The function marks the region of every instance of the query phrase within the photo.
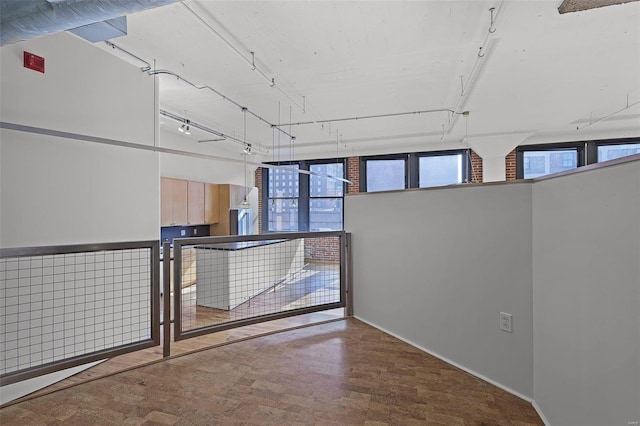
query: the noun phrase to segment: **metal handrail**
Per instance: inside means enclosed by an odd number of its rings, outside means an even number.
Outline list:
[[[42,255],[53,255],[70,254],[86,252],[113,250],[121,249],[152,248],[157,252],[159,247],[159,242],[156,240],[148,240],[144,241],[135,241],[119,242],[97,243],[66,245],[38,246],[28,247],[6,248],[0,248],[0,258],[19,257]]]
[[[352,309],[349,305],[351,299],[349,295],[350,287],[348,281],[350,277],[350,250],[347,246],[349,234],[344,231],[320,231],[316,232],[291,232],[259,234],[239,236],[194,237],[186,238],[178,238],[173,240],[174,274],[173,278],[179,289],[181,280],[182,260],[182,246],[220,244],[238,242],[277,240],[291,240],[305,238],[339,237],[340,267],[340,301],[316,306],[294,309],[216,324],[186,331],[182,330],[181,292],[174,288],[174,340],[177,341],[238,327],[304,314],[339,308],[346,308],[346,312],[350,313]]]
[[[160,244],[158,240],[116,242],[89,244],[4,248],[0,248],[0,259],[48,255],[58,255],[134,249],[150,248],[151,272],[150,288],[151,300],[151,335],[150,339],[101,350],[48,363],[0,375],[0,382],[2,386],[69,368],[143,349],[160,345],[160,291],[159,284]]]
[[[181,246],[199,244],[203,245],[208,244],[217,244],[233,242],[238,242],[259,241],[285,239],[310,238],[337,237],[343,237],[347,233],[344,231],[316,231],[312,232],[290,232],[270,233],[246,235],[204,237],[174,238],[174,250],[176,245]]]

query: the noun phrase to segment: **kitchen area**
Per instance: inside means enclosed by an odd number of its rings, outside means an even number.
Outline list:
[[[178,283],[174,276],[173,239],[258,234],[258,189],[229,184],[218,184],[163,177],[161,181],[161,241],[171,243],[170,256],[161,255],[161,284],[164,262],[170,261],[170,285],[172,306],[176,289],[180,289],[181,330],[190,330],[230,321],[320,304],[337,302],[340,298],[340,267],[337,254],[339,237],[286,238],[226,243],[195,241],[181,247],[181,269]]]
[[[238,185],[203,182],[166,177],[161,177],[161,203],[160,210],[161,232],[161,243],[168,241],[172,245],[175,238],[218,236],[238,235],[238,230],[244,230],[248,234],[257,229],[257,190]],[[182,252],[182,288],[194,284],[196,275],[195,270],[195,252],[192,248]],[[238,217],[238,207],[246,197],[251,208],[248,212],[243,212],[246,218],[250,218],[249,223],[244,226],[239,226],[233,219]],[[171,278],[171,286],[172,292],[174,287],[172,271]],[[162,262],[166,256],[162,254]],[[173,271],[173,262],[170,270]],[[172,255],[168,258],[173,259]]]

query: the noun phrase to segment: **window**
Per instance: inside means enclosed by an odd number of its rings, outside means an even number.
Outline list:
[[[640,154],[640,142],[636,143],[608,144],[602,144],[598,145],[597,156],[598,154],[598,162],[606,161],[623,157],[636,154]]]
[[[344,163],[329,163],[327,164],[311,164],[310,167],[311,174],[310,178],[309,211],[309,230],[314,231],[337,230],[343,229],[343,208],[344,186],[344,182],[319,175],[342,177],[344,176]]]
[[[453,184],[460,184],[465,180],[463,177],[465,168],[464,163],[463,153],[458,153],[454,154],[434,155],[421,154],[418,158],[418,187],[428,187],[441,186]]]
[[[524,173],[523,177],[526,179],[533,178],[549,174],[572,169],[577,167],[578,151],[575,149],[552,151],[526,151],[523,153],[524,157]]]
[[[584,160],[585,156],[586,148],[584,143],[571,143],[567,144],[535,145],[521,146],[516,149],[516,177],[520,179],[529,179],[576,168],[585,164]]]
[[[411,188],[440,186],[467,182],[470,169],[470,155],[468,150],[455,150],[453,151],[444,151],[398,154],[390,156],[381,156],[361,157],[360,172],[361,192],[370,192]]]
[[[402,158],[396,159],[392,158],[386,159],[377,159],[371,158],[364,161],[365,168],[366,184],[366,191],[370,192],[401,189],[405,189],[407,177],[406,172],[406,159]]]
[[[263,189],[263,207],[262,216],[264,225],[263,232],[308,231],[343,230],[343,202],[345,190],[345,182],[330,177],[344,178],[346,167],[345,159],[334,160],[301,161],[282,166],[291,168],[289,170],[275,169],[263,169],[263,182],[269,182]],[[298,173],[298,170],[305,170],[311,173]]]
[[[567,143],[519,146],[516,151],[516,178],[533,178],[572,169],[586,165],[615,159],[640,153],[640,138],[627,138],[625,139],[587,141]]]
[[[269,207],[268,212],[268,229],[272,231],[294,231],[298,230],[298,208],[299,200],[298,165],[287,165],[291,170],[275,169],[270,169],[268,175],[268,196],[267,203]],[[295,182],[294,187],[290,184]]]

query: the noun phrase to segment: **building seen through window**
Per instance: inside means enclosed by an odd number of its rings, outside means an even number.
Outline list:
[[[451,150],[445,151],[423,152],[361,157],[360,172],[361,192],[371,192],[391,190],[399,190],[407,188],[418,188],[442,186],[468,182],[471,173],[470,150]]]
[[[263,195],[263,222],[268,225],[262,230],[266,232],[316,231],[343,230],[343,203],[345,188],[344,176],[346,167],[344,159],[331,160],[313,160],[297,162],[281,166],[288,170],[276,169],[263,169],[263,182],[268,182]],[[298,173],[301,169],[310,173]]]
[[[344,163],[330,163],[328,164],[310,164],[310,172],[319,174],[311,174],[310,179],[309,218],[309,230],[314,231],[337,230],[343,229],[343,210],[344,182],[338,180],[325,177],[325,176],[344,177]]]
[[[534,145],[524,145],[516,148],[516,177],[520,179],[534,178],[573,169],[587,165],[619,158],[640,153],[640,138],[569,142]]]
[[[298,208],[299,194],[298,165],[287,165],[288,170],[278,169],[268,169],[268,192],[269,196],[268,201],[268,229],[272,231],[298,231]]]

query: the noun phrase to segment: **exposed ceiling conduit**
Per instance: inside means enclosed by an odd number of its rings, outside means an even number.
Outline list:
[[[484,70],[490,57],[499,41],[499,39],[489,39],[496,31],[496,23],[504,7],[505,0],[501,0],[497,8],[489,8],[490,18],[490,24],[482,44],[479,49],[471,71],[468,76],[466,82],[463,82],[460,95],[458,97],[454,110],[447,125],[443,125],[443,131],[441,140],[452,131],[460,115],[469,115],[464,109]]]
[[[215,89],[207,85],[199,86],[185,79],[176,73],[172,71],[168,70],[155,70],[147,72],[151,75],[162,74],[171,75],[193,87],[200,90],[207,89],[222,97],[223,99],[228,101],[239,107],[242,111],[246,111],[253,116],[271,127],[275,128],[284,134],[290,137],[295,137],[283,130],[275,124],[271,123],[259,115],[224,95]]]
[[[170,75],[198,90],[207,89],[211,91],[222,98],[222,99],[230,102],[239,108],[244,112],[245,108],[247,112],[259,120],[283,133],[289,137],[294,137],[276,125],[270,122],[254,112],[225,95],[209,85],[198,85],[184,78],[178,74],[170,70],[151,70],[151,66],[150,63],[129,51],[120,47],[109,41],[104,42],[111,48],[116,49],[145,64],[145,66],[140,69],[144,72],[146,72],[150,75]]]
[[[307,109],[305,96],[301,96],[303,102],[302,105],[297,101],[278,85],[277,86],[275,76],[270,76],[257,66],[255,60],[255,51],[247,51],[245,54],[205,20],[193,9],[183,2],[182,4],[184,7],[197,21],[214,34],[228,46],[233,51],[257,72],[264,78],[266,79],[270,86],[277,90],[305,114],[308,114],[312,119],[312,123],[317,125],[321,130],[325,130],[324,126],[321,125],[319,120],[318,122]],[[329,134],[331,134],[331,130],[329,128]],[[250,56],[246,56],[248,52]]]
[[[348,121],[354,121],[368,119],[380,118],[384,118],[408,115],[417,115],[425,113],[432,113],[443,112],[454,113],[455,111],[451,109],[447,108],[439,108],[441,109],[422,110],[406,112],[393,113],[373,115],[353,117],[322,120],[290,123],[278,124],[275,126],[292,126],[313,124],[322,123],[326,123]]]
[[[0,4],[0,23],[1,45],[16,43],[36,37],[57,32],[64,31],[152,8],[174,3],[179,0],[3,0]]]
[[[279,125],[272,123],[256,113],[220,92],[214,88],[208,85],[198,85],[184,78],[178,74],[170,70],[151,70],[151,66],[150,63],[129,51],[122,48],[109,41],[104,42],[110,47],[118,50],[145,64],[145,66],[140,69],[144,72],[146,72],[150,75],[169,75],[175,77],[179,80],[184,82],[194,88],[199,90],[206,89],[211,91],[225,100],[235,105],[243,111],[245,110],[250,114],[259,120],[289,137],[295,137],[279,127]]]

